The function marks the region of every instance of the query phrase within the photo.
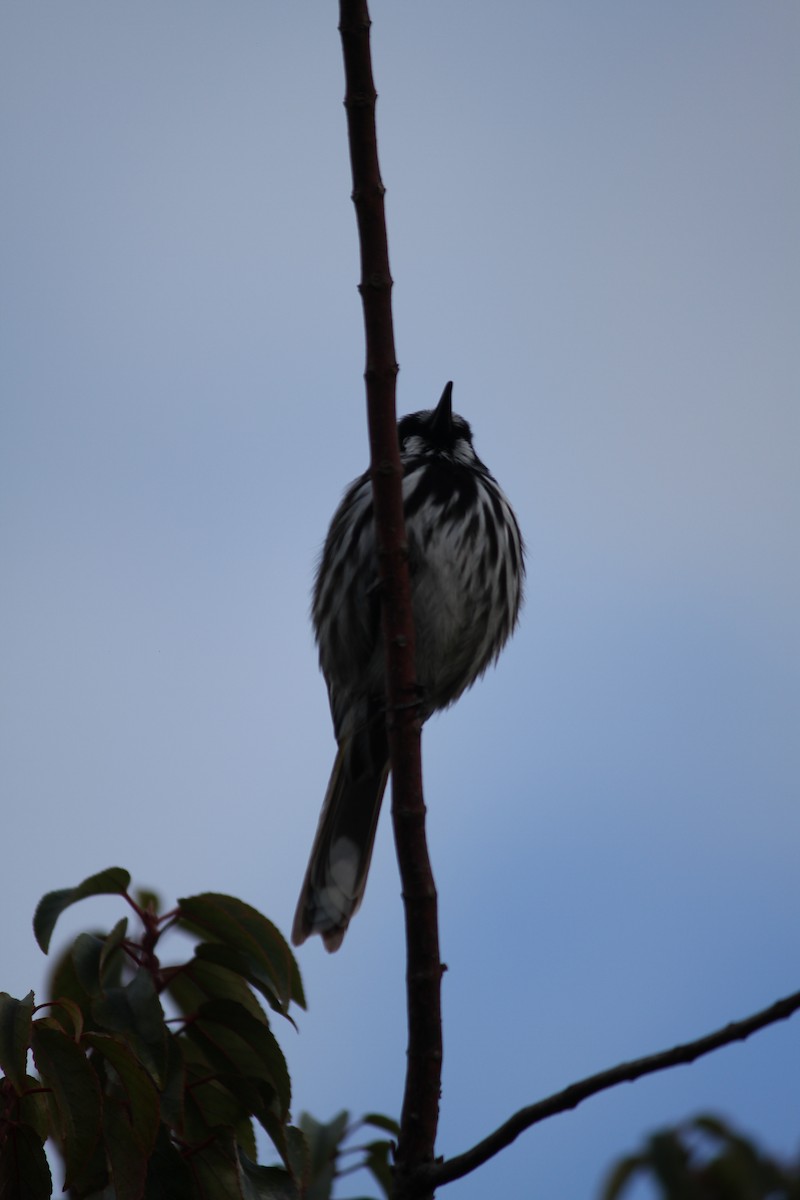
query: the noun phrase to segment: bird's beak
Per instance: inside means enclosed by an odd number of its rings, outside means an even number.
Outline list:
[[[439,402],[435,410],[433,420],[433,429],[440,441],[447,441],[451,432],[452,416],[452,394],[453,384],[451,380],[446,384]]]

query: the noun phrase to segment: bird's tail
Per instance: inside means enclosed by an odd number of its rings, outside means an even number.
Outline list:
[[[299,946],[312,934],[319,933],[327,950],[332,953],[340,946],[350,921],[362,901],[372,853],[378,819],[389,770],[389,763],[384,755],[362,754],[352,744],[340,746],[332,771],[293,924],[292,942]],[[363,737],[364,733],[354,735],[354,742]]]

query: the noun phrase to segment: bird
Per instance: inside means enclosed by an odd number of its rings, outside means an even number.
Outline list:
[[[500,486],[475,452],[470,424],[452,409],[452,382],[447,383],[436,407],[401,417],[397,429],[403,474],[402,486],[416,647],[416,667],[421,721],[452,704],[496,659],[516,626],[522,602],[525,573],[525,546],[516,517]],[[338,747],[294,920],[291,938],[296,947],[317,932],[329,953],[338,949],[364,894],[382,800],[390,768],[386,715],[386,692],[378,560],[370,472],[366,471],[347,488],[328,530],[314,581],[311,615]]]

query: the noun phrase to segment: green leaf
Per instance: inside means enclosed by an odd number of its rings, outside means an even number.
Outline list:
[[[162,1121],[177,1134],[184,1135],[184,1092],[186,1081],[186,1072],[182,1050],[182,1040],[170,1035],[167,1040],[167,1063],[160,1098],[160,1109]]]
[[[262,963],[254,956],[220,942],[202,942],[195,947],[195,957],[225,968],[231,973],[245,980],[263,995],[272,1009],[295,1024],[286,1010],[285,1000],[278,992],[271,970],[265,970]]]
[[[205,893],[200,895],[179,900],[180,923],[190,931],[207,935],[242,954],[247,962],[256,965],[262,979],[270,981],[283,1013],[287,1013],[290,1000],[305,1008],[305,1000],[297,964],[287,943],[275,926],[254,908],[233,897],[215,893]]]
[[[4,1200],[49,1200],[52,1193],[52,1180],[43,1144],[35,1129],[27,1125],[9,1123],[5,1137],[0,1145],[0,1197]]]
[[[242,1190],[245,1200],[301,1200],[301,1193],[291,1176],[284,1168],[259,1166],[239,1147],[239,1157],[242,1174]]]
[[[80,1048],[60,1029],[48,1027],[44,1019],[33,1022],[31,1043],[35,1062],[44,1085],[52,1089],[58,1112],[60,1140],[63,1147],[66,1166],[65,1191],[89,1164],[100,1134],[101,1114],[101,1099],[97,1077]]]
[[[255,996],[243,979],[226,968],[193,957],[185,966],[170,978],[166,990],[186,1016],[194,1016],[201,1004],[210,999],[224,999],[237,1001],[256,1018],[265,1019],[265,1015]]]
[[[120,948],[127,935],[128,917],[122,917],[115,925],[109,933],[103,940],[103,946],[100,957],[100,974],[101,980],[106,980],[106,969],[112,957]]]
[[[234,1127],[234,1131],[238,1148],[250,1157],[253,1161],[257,1161],[257,1151],[255,1131],[253,1121],[248,1116],[246,1119],[238,1121]]]
[[[262,1126],[269,1135],[285,1166],[295,1178],[299,1178],[293,1165],[293,1160],[297,1157],[292,1135],[299,1131],[288,1126],[272,1112],[267,1111],[258,1118]],[[303,1141],[305,1156],[305,1164],[307,1169],[308,1159],[308,1152]]]
[[[142,888],[137,888],[134,894],[134,899],[139,908],[146,911],[148,910],[154,913],[159,913],[162,907],[162,900],[158,893],[150,889]]]
[[[362,1118],[362,1123],[374,1127],[381,1129],[391,1134],[395,1137],[399,1137],[400,1131],[400,1126],[399,1122],[392,1118],[383,1114],[375,1113],[367,1113]]]
[[[43,1144],[57,1130],[57,1109],[50,1092],[43,1090],[41,1080],[29,1075],[25,1079],[25,1090],[18,1100],[18,1111],[20,1123],[34,1128]]]
[[[160,1131],[155,1150],[150,1159],[145,1194],[146,1200],[197,1200],[197,1195],[188,1166],[162,1126]]]
[[[181,1038],[179,1043],[181,1054],[186,1058],[182,1077],[185,1083],[185,1091],[181,1098],[181,1125],[177,1131],[182,1142],[201,1142],[217,1127],[223,1126],[233,1129],[238,1144],[255,1159],[257,1152],[251,1113],[266,1114],[268,1105],[274,1101],[274,1095],[266,1088],[260,1091],[256,1085],[245,1081],[244,1086],[235,1075],[215,1074],[206,1057],[199,1048],[187,1039]]]
[[[387,1198],[391,1195],[393,1180],[392,1162],[393,1152],[393,1143],[385,1140],[370,1142],[365,1148],[364,1165],[371,1173]]]
[[[57,1000],[51,1001],[47,1005],[50,1009],[50,1014],[61,1026],[67,1034],[71,1034],[76,1042],[80,1041],[84,1027],[84,1015],[80,1006],[74,1001],[64,996],[60,996]]]
[[[301,1191],[304,1195],[311,1174],[311,1157],[308,1143],[304,1134],[300,1128],[293,1126],[286,1126],[284,1130],[285,1135],[286,1151],[285,1162],[293,1178],[299,1186]]]
[[[160,1111],[159,1094],[152,1078],[127,1044],[119,1038],[110,1035],[89,1033],[85,1035],[84,1042],[101,1055],[112,1065],[120,1082],[130,1116],[130,1126],[145,1155],[149,1155],[155,1144],[160,1122]]]
[[[342,1141],[348,1129],[349,1113],[344,1110],[327,1123],[318,1122],[306,1112],[301,1114],[299,1124],[306,1141],[310,1157],[310,1174],[311,1184],[307,1191],[307,1200],[328,1200],[336,1173],[337,1161]]]
[[[105,941],[104,937],[96,934],[80,933],[73,943],[71,951],[72,959],[79,984],[86,994],[93,997],[100,994],[102,990],[101,973],[101,964]]]
[[[690,1156],[676,1132],[672,1130],[665,1130],[653,1134],[648,1140],[648,1158],[652,1170],[668,1195],[680,1196],[685,1200],[700,1200],[700,1188],[691,1180],[690,1169]]]
[[[284,1056],[265,1019],[258,1019],[236,1002],[227,1000],[210,1000],[200,1007],[193,1029],[199,1028],[219,1041],[220,1029],[229,1031],[234,1037],[225,1037],[225,1049],[244,1074],[266,1082],[277,1092],[283,1115],[287,1115],[291,1101],[291,1084]]]
[[[27,1060],[34,1005],[34,994],[31,990],[24,1000],[18,1000],[4,992],[0,992],[0,1067],[9,1080],[18,1096],[25,1089]]]
[[[129,984],[123,987],[108,988],[103,995],[96,998],[92,1005],[92,1014],[97,1024],[105,1031],[121,1034],[160,1088],[163,1083],[167,1060],[167,1030],[162,1009],[152,978],[147,970],[140,968]]]
[[[199,1114],[205,1127],[212,1127],[216,1124],[232,1126],[252,1115],[272,1135],[272,1125],[282,1126],[282,1119],[276,1114],[279,1107],[275,1091],[269,1083],[255,1075],[247,1075],[241,1061],[242,1046],[228,1030],[210,1026],[206,1031],[193,1022],[182,1047],[189,1073],[185,1110],[188,1137],[194,1136],[188,1129],[196,1127],[195,1116]],[[198,1107],[190,1110],[190,1100]]]
[[[700,1114],[687,1123],[707,1135],[724,1142],[729,1141],[734,1135],[726,1122],[712,1114]]]
[[[75,887],[50,892],[41,899],[36,910],[33,923],[36,939],[44,953],[47,953],[52,933],[58,918],[65,909],[74,903],[90,896],[105,894],[125,894],[130,884],[130,874],[120,867],[112,867],[87,878]]]
[[[77,974],[72,956],[72,946],[68,946],[55,962],[49,977],[47,985],[48,994],[60,1001],[67,999],[78,1006],[85,1020],[90,1015],[91,998],[81,984]],[[67,1030],[67,1022],[63,1013],[57,1008],[52,1008],[52,1014]]]
[[[250,1085],[252,1094],[246,1093],[243,1099],[226,1084],[230,1076],[213,1074],[206,1059],[189,1043],[183,1048],[187,1052],[186,1086],[183,1139],[190,1142],[202,1141],[217,1126],[236,1128],[248,1120],[250,1112],[264,1106],[255,1086]]]
[[[618,1200],[629,1183],[637,1173],[646,1169],[646,1162],[641,1155],[625,1157],[615,1165],[604,1182],[600,1200]]]
[[[239,1162],[233,1132],[228,1129],[215,1130],[215,1136],[200,1147],[192,1148],[186,1157],[186,1162],[195,1184],[196,1194],[204,1200],[243,1200]]]
[[[143,1200],[147,1175],[149,1154],[145,1150],[122,1105],[106,1096],[103,1113],[103,1129],[105,1146],[113,1189],[114,1200]]]

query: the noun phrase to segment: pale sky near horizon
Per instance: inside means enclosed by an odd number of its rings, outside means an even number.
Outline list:
[[[500,12],[467,0],[372,4],[379,135],[393,272],[401,413],[433,405],[448,378],[483,457],[513,501],[529,547],[529,578],[523,622],[496,670],[425,730],[425,779],[445,957],[445,1056],[440,1153],[459,1153],[519,1107],[604,1067],[697,1036],[796,990],[798,844],[800,319],[800,8],[792,1],[512,2]],[[288,931],[335,748],[307,615],[315,559],[342,488],[366,466],[362,330],[335,4],[38,1],[0,11],[0,117],[5,168],[0,200],[0,591],[3,991],[42,990],[46,966],[29,929],[39,895],[116,863],[166,898],[214,889],[243,897]],[[799,1149],[798,1018],[698,1064],[602,1096],[520,1138],[508,1152],[441,1195],[592,1199],[609,1164],[661,1125],[714,1110],[783,1155]],[[401,909],[388,819],[384,815],[365,903],[337,956],[310,942],[298,954],[310,1004],[296,1034],[281,1032],[299,1109],[399,1112],[405,1048]],[[54,939],[121,914],[99,899],[71,910]],[[339,1197],[376,1192],[361,1180],[342,1182]]]

